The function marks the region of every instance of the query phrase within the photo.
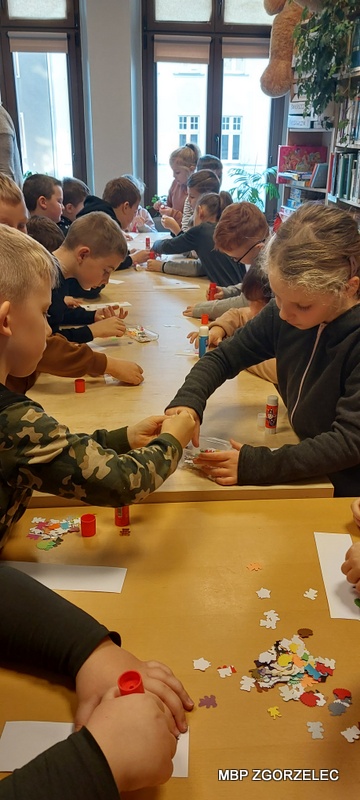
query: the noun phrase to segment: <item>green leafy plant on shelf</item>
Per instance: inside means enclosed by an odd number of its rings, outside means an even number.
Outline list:
[[[261,172],[249,172],[240,167],[229,169],[229,175],[234,178],[235,186],[229,190],[232,197],[236,202],[247,201],[257,205],[262,211],[264,208],[264,195],[269,197],[269,199],[278,199],[280,195],[278,187],[275,181],[277,171],[277,167],[270,167]]]
[[[360,13],[360,0],[327,0],[319,13],[313,13],[308,20],[308,9],[304,9],[302,19],[294,30],[295,49],[294,64],[298,88],[298,97],[306,97],[305,114],[312,112],[320,118],[331,103],[339,104],[348,99],[351,100],[357,93],[357,84],[351,79],[352,53],[352,45],[357,19]],[[325,114],[322,118],[322,126],[328,129],[333,126],[333,119]],[[345,130],[348,124],[346,113],[339,122],[339,130]]]

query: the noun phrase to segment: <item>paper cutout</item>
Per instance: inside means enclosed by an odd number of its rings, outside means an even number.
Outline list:
[[[240,683],[240,690],[246,691],[250,692],[250,691],[255,685],[255,678],[252,678],[248,676],[242,676]]]
[[[353,726],[348,728],[344,731],[341,731],[341,735],[350,743],[352,743],[360,737],[360,729],[355,725]]]
[[[304,592],[304,597],[309,599],[311,600],[315,600],[317,597],[318,591],[314,589],[311,588]]]
[[[193,660],[193,665],[196,670],[204,671],[210,667],[212,663],[208,661],[202,657],[201,658]]]
[[[313,635],[313,633],[312,629],[306,628],[299,628],[297,632],[301,638],[306,639],[304,638],[308,638]]]
[[[277,622],[280,621],[280,617],[278,615],[276,611],[272,610],[269,611],[264,613],[265,620],[260,620],[260,626],[266,627],[268,629],[276,629]]]
[[[236,668],[232,665],[225,665],[222,667],[217,668],[220,677],[223,678],[230,676],[234,673],[236,673]]]
[[[247,565],[247,569],[250,571],[258,571],[262,569],[262,566],[257,562],[253,562]]]
[[[323,694],[319,692],[315,692],[315,694],[316,702],[317,706],[321,707],[325,705],[326,705],[326,699]]]
[[[265,588],[261,588],[261,589],[256,591],[257,594],[260,599],[270,598],[271,592],[271,591]]]
[[[175,755],[173,758],[173,770],[172,777],[180,778],[184,777],[184,778],[188,777],[189,744],[189,729],[187,732],[179,735],[177,741],[177,747]]]
[[[210,695],[210,696],[205,695],[202,699],[201,697],[200,700],[198,704],[198,707],[207,707],[205,708],[217,707],[217,704],[216,699],[214,695]]]
[[[276,706],[274,706],[267,709],[267,710],[270,715],[272,719],[275,719],[282,716],[280,713],[279,708]]]
[[[324,730],[323,726],[321,722],[306,722],[309,733],[311,733],[312,739],[324,739],[323,734]]]
[[[45,750],[65,739],[73,732],[73,723],[46,722],[36,721],[13,721],[6,722],[0,740],[0,772],[11,772],[22,767]]]
[[[310,691],[308,692],[304,692],[299,698],[300,702],[309,707],[315,707],[317,704],[314,692]]]
[[[314,535],[321,569],[331,618],[352,619],[360,620],[358,609],[354,607],[353,589],[341,573],[340,567],[344,559],[344,555],[351,546],[352,542],[351,536],[347,534],[335,534],[315,532]]]
[[[347,711],[347,705],[339,701],[335,701],[331,703],[330,703],[328,707],[329,711],[332,716],[340,716]]]
[[[8,561],[8,565],[23,572],[51,589],[58,590],[63,590],[97,592],[106,592],[121,593],[126,574],[126,568],[95,566],[85,566],[28,562]]]

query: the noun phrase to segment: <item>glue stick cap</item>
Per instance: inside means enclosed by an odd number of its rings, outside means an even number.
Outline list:
[[[208,314],[203,314],[201,317],[201,324],[203,325],[207,325],[209,321],[209,317]]]
[[[273,406],[278,405],[278,396],[274,395],[271,395],[267,397],[267,404]]]
[[[144,693],[144,688],[141,675],[138,671],[132,670],[123,673],[119,677],[117,682],[121,697],[124,696],[135,693]]]

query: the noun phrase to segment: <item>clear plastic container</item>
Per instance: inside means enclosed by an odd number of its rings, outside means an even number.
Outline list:
[[[232,448],[229,441],[213,437],[200,436],[199,443],[199,447],[195,447],[191,442],[183,449],[182,465],[191,467],[198,470],[202,469],[198,465],[194,464],[194,459],[198,456],[200,452],[211,452],[231,450]]]
[[[140,325],[133,325],[131,326],[127,326],[126,331],[126,335],[141,343],[158,340],[159,334],[144,327]]]

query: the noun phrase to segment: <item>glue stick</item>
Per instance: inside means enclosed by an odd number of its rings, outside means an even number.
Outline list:
[[[208,293],[208,300],[211,301],[215,299],[216,287],[217,286],[216,283],[212,282],[209,284]]]
[[[208,314],[203,314],[201,318],[201,324],[199,328],[199,357],[202,357],[206,352],[208,348],[209,331],[208,322]]]
[[[275,395],[270,395],[267,399],[266,407],[265,412],[265,429],[268,433],[275,434],[276,432],[277,421],[278,411],[278,397]]]

